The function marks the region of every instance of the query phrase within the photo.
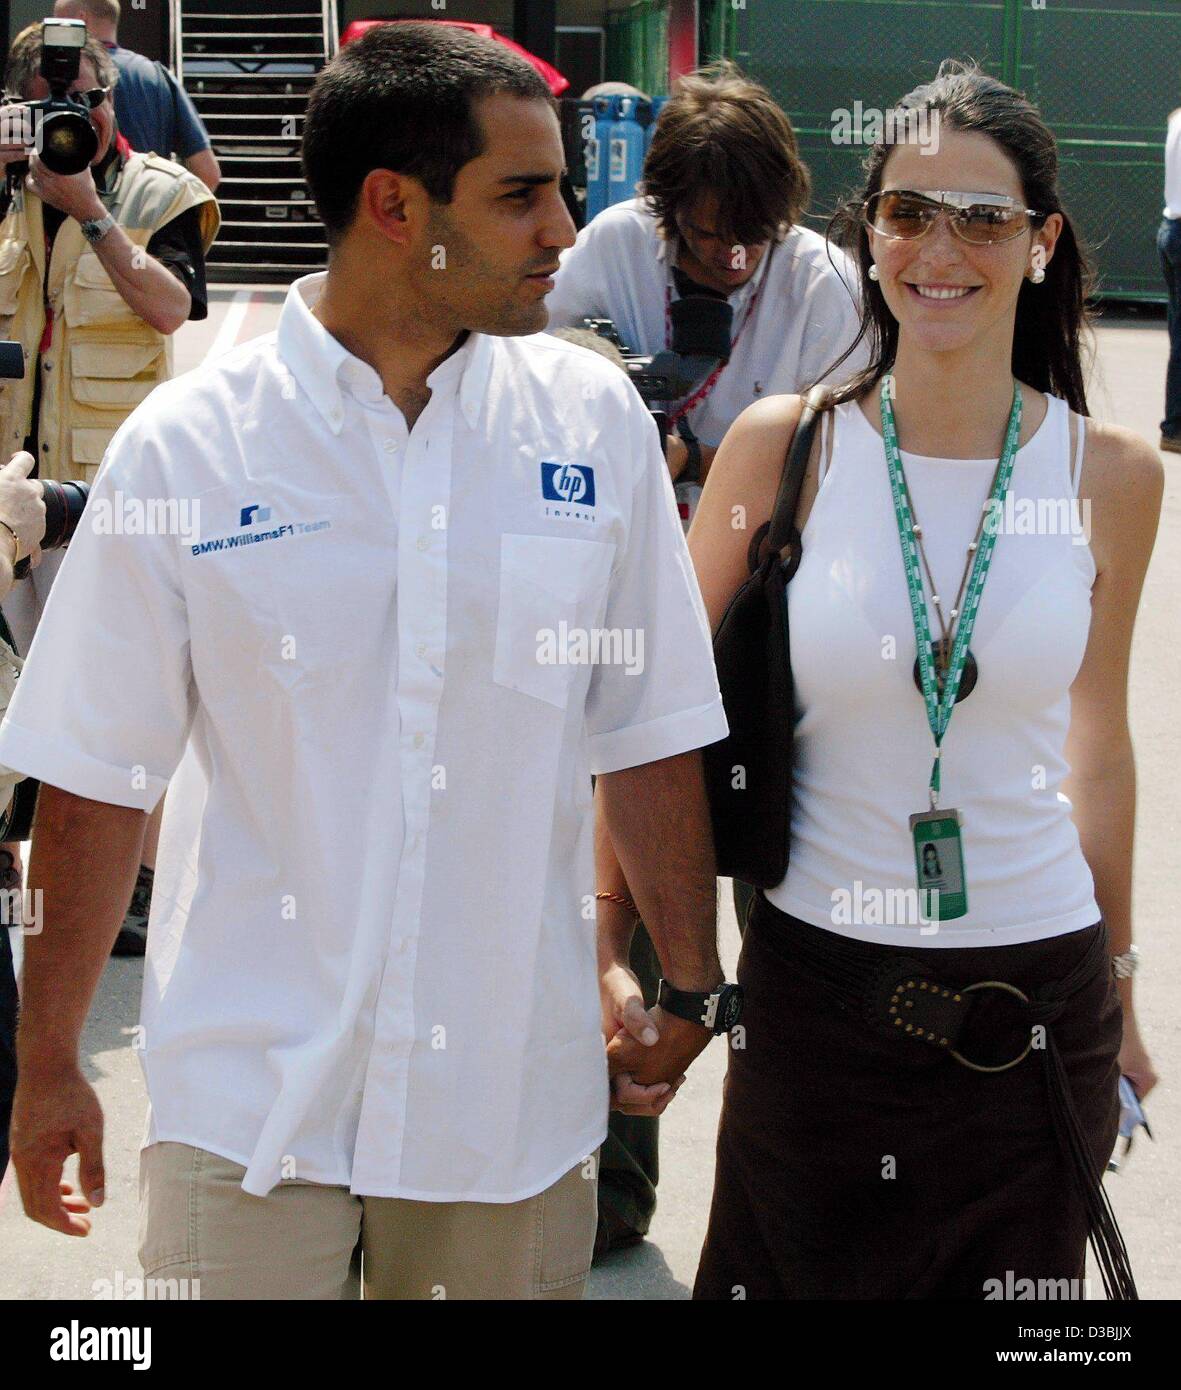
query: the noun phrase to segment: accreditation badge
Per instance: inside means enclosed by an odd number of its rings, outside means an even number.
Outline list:
[[[910,815],[909,822],[914,843],[917,883],[923,915],[933,921],[946,921],[964,916],[967,911],[967,898],[960,829],[962,822],[962,813],[948,807]]]

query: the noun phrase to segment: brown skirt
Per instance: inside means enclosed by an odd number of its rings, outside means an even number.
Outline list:
[[[716,1175],[709,1225],[693,1295],[698,1299],[888,1299],[1013,1297],[1022,1280],[1079,1280],[1076,1296],[1082,1297],[1088,1219],[1052,1126],[1045,1071],[1036,1052],[1010,1070],[985,1074],[962,1067],[946,1052],[876,1030],[864,1017],[837,1007],[810,967],[818,955],[833,947],[833,934],[781,913],[758,893],[745,932],[737,979],[745,988],[742,1047],[731,1047],[718,1140]],[[1119,1111],[1117,1087],[1122,1014],[1105,955],[1100,967],[1070,999],[1052,1027],[1083,1133],[1100,1174],[1116,1141]],[[839,950],[872,973],[894,956],[931,961],[929,972],[950,985],[1001,979],[1030,994],[1066,977],[1106,928],[1102,924],[1039,942],[980,948],[905,948],[839,940]]]

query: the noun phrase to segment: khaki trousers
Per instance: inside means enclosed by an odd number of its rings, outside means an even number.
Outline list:
[[[337,1300],[359,1297],[355,1251],[361,1251],[363,1296],[370,1299],[580,1299],[589,1269],[596,1226],[598,1153],[534,1197],[513,1203],[435,1202],[354,1196],[347,1188],[292,1180],[282,1182],[265,1197],[251,1196],[240,1189],[245,1168],[210,1152],[181,1143],[161,1141],[141,1152],[140,1183],[141,1224],[139,1257],[146,1278],[160,1280],[155,1289],[176,1288],[181,1298],[264,1300],[275,1299]]]

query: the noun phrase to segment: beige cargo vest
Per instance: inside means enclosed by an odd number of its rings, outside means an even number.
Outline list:
[[[172,376],[172,339],[145,323],[124,300],[93,249],[83,238],[78,220],[67,216],[54,238],[48,281],[48,299],[54,323],[50,345],[42,355],[38,471],[45,478],[92,480],[113,433],[156,385]],[[15,200],[0,228],[0,338],[16,339],[24,350],[26,368],[23,380],[0,380],[0,463],[6,462],[30,434],[36,360],[46,321],[42,290],[45,279],[45,242],[41,200],[27,191]],[[204,248],[207,252],[221,224],[217,204],[203,182],[181,166],[153,154],[132,153],[101,200],[133,243],[145,247],[154,232],[190,207],[199,205]]]

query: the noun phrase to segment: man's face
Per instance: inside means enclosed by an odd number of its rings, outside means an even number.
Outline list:
[[[99,141],[97,152],[91,161],[92,166],[100,163],[108,151],[113,137],[114,123],[114,114],[112,98],[109,91],[103,102],[89,113]],[[80,61],[78,78],[71,84],[69,91],[73,94],[95,89],[101,85],[91,60],[84,56]],[[39,74],[22,86],[22,95],[25,100],[42,100],[50,95],[49,83]]]
[[[681,241],[677,266],[700,284],[729,294],[751,279],[770,245],[768,241],[745,245],[736,242],[725,232],[717,195],[707,191],[683,207],[677,215],[677,226]]]
[[[558,188],[564,160],[558,121],[547,103],[498,94],[479,99],[474,110],[485,134],[485,152],[459,169],[450,204],[430,203],[424,232],[415,253],[420,282],[440,312],[457,326],[501,337],[541,332],[549,321],[543,298],[552,287],[560,251],[574,243],[576,231]]]

